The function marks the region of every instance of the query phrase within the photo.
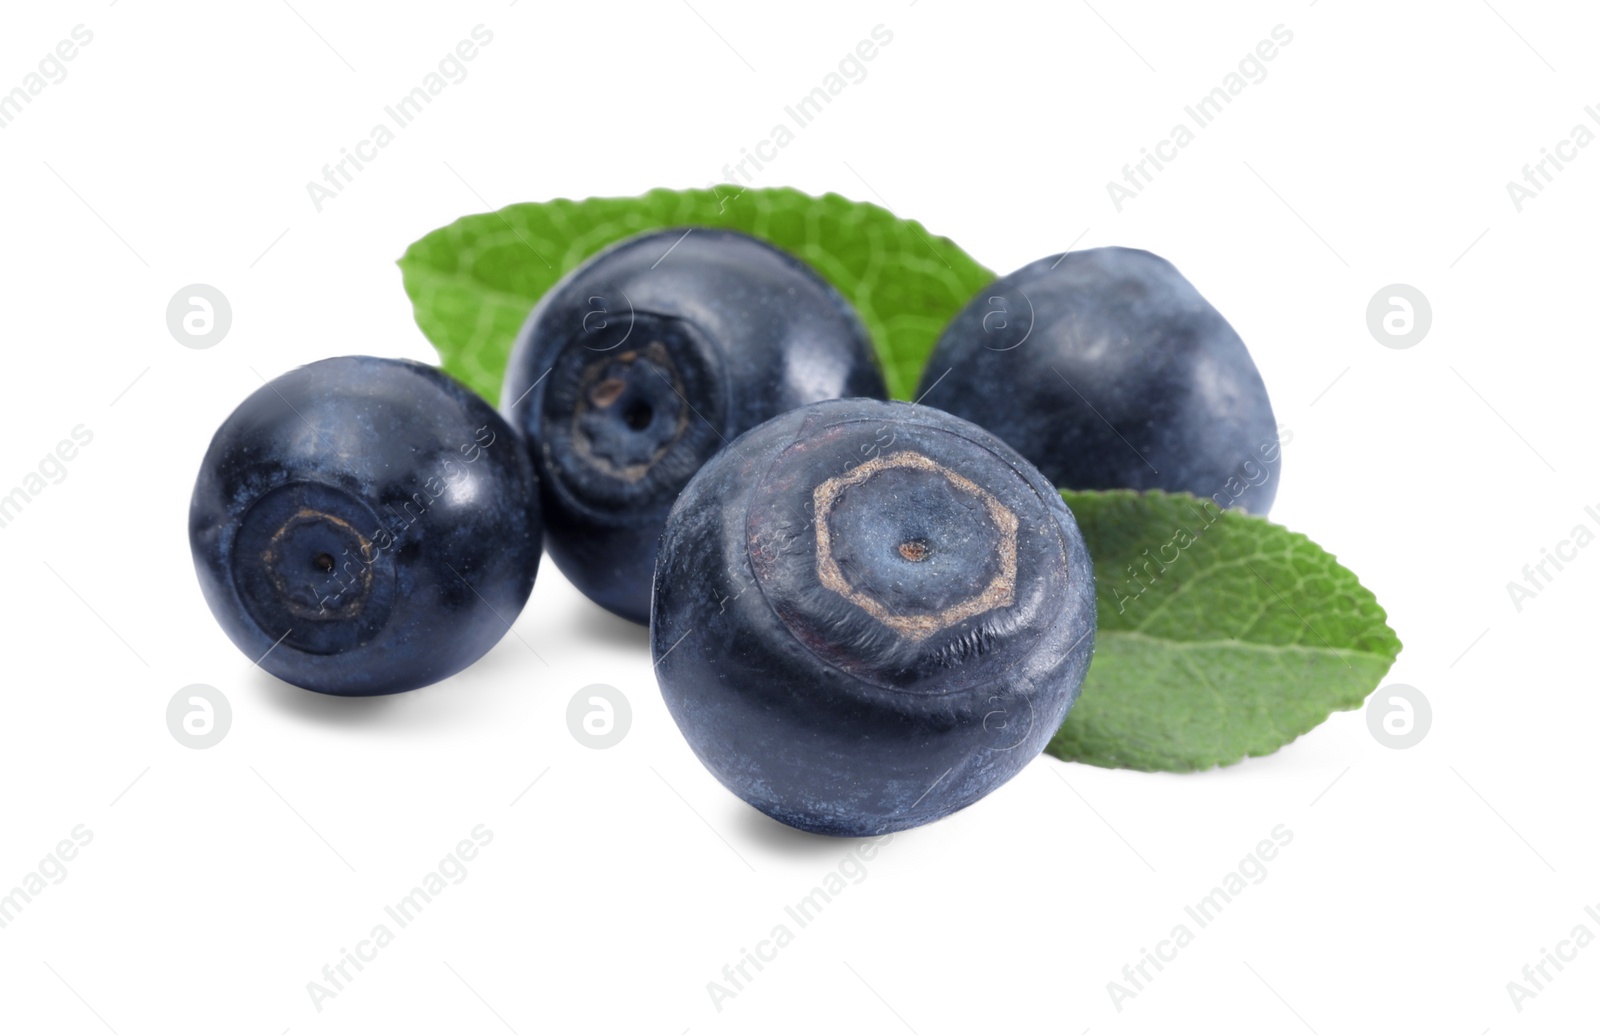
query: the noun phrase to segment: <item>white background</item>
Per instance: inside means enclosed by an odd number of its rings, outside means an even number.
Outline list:
[[[1584,550],[1518,611],[1505,586],[1600,508],[1594,461],[1596,147],[1588,147],[1518,212],[1505,189],[1600,103],[1593,12],[1547,3],[1017,3],[688,4],[145,3],[7,4],[0,27],[0,90],[10,90],[80,23],[94,39],[0,134],[4,374],[0,492],[11,490],[78,424],[94,439],[0,534],[5,679],[0,691],[0,891],[23,879],[80,823],[93,839],[0,934],[0,1027],[14,1032],[613,1031],[644,1032],[1299,1031],[1573,1032],[1600,1007],[1600,944],[1586,948],[1518,1012],[1506,986],[1600,908],[1593,763],[1600,713],[1592,651],[1600,549]],[[393,264],[410,241],[462,214],[513,202],[715,182],[880,23],[894,40],[753,182],[873,199],[952,238],[999,272],[1071,246],[1137,245],[1170,257],[1250,343],[1292,441],[1273,518],[1320,541],[1374,589],[1406,646],[1388,680],[1415,685],[1433,702],[1433,729],[1409,751],[1382,746],[1360,712],[1342,713],[1276,755],[1201,775],[1144,775],[1041,760],[975,808],[898,838],[719,1013],[707,991],[854,847],[781,829],[732,798],[699,766],[663,710],[642,631],[591,607],[547,564],[513,635],[458,678],[395,698],[348,701],[301,692],[254,670],[217,629],[197,590],[185,535],[189,491],[211,432],[260,379],[330,354],[430,357]],[[319,213],[304,188],[481,23],[494,39],[443,96]],[[1281,23],[1294,37],[1243,94],[1119,213],[1105,189]],[[306,988],[480,823],[494,839],[442,895],[318,1012]],[[1280,823],[1294,839],[1244,893],[1119,1011],[1106,990]],[[194,281],[216,285],[233,303],[232,331],[209,351],[181,347],[165,326],[167,300]],[[191,682],[215,685],[232,702],[232,731],[207,751],[180,745],[164,723],[168,699]],[[1383,348],[1366,328],[1368,299],[1394,282],[1415,285],[1433,304],[1432,330],[1409,350]],[[591,682],[622,689],[635,722],[620,746],[592,751],[567,731],[567,701]]]

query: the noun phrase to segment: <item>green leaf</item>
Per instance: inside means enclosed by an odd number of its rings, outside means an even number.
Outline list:
[[[834,194],[815,197],[789,188],[751,189],[721,187],[705,190],[655,190],[639,197],[566,200],[511,205],[496,212],[467,216],[412,243],[399,263],[418,324],[440,354],[444,368],[492,401],[496,401],[509,352],[520,326],[536,301],[565,274],[607,245],[646,230],[683,225],[729,228],[759,236],[805,260],[857,307],[877,348],[892,396],[910,398],[932,346],[948,320],[994,275],[949,241],[870,203],[854,202]]]
[[[1057,757],[1101,766],[1189,772],[1270,753],[1324,721],[1334,711],[1358,708],[1387,672],[1402,647],[1373,594],[1324,550],[1299,533],[1185,494],[1114,492],[1062,492],[1085,536],[1095,567],[1099,613],[1095,654],[1080,698],[1046,750]]]

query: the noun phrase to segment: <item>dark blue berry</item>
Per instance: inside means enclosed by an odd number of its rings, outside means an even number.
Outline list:
[[[1146,251],[1111,247],[1047,256],[983,288],[944,331],[926,367],[918,398],[988,428],[1036,464],[1058,486],[1077,490],[1160,489],[1209,497],[1219,505],[1266,514],[1277,492],[1281,463],[1278,429],[1263,381],[1242,339],[1171,263]]]
[[[574,586],[609,610],[640,623],[647,622],[657,539],[672,503],[689,479],[709,457],[738,435],[777,414],[814,401],[849,396],[884,397],[885,389],[867,333],[847,301],[803,262],[753,237],[729,231],[679,228],[637,235],[595,256],[553,288],[531,313],[511,354],[501,407],[527,439],[541,480],[549,553]]]
[[[203,461],[190,506],[190,540],[201,588],[218,623],[243,652],[277,677],[313,691],[354,696],[399,692],[438,681],[465,668],[500,640],[529,597],[539,560],[541,531],[534,474],[521,444],[500,415],[467,388],[430,366],[399,360],[344,356],[307,365],[275,379],[248,397],[219,428]]]
[[[864,836],[917,826],[968,806],[1020,771],[1046,745],[1077,695],[1092,652],[1095,624],[1094,578],[1083,538],[1058,492],[1032,465],[982,428],[928,407],[864,400],[823,402],[781,415],[741,437],[702,468],[674,506],[661,541],[651,627],[652,650],[665,703],[696,754],[725,786],[751,805],[791,826],[827,834]]]

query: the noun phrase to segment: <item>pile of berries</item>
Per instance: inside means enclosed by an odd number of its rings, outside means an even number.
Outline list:
[[[362,355],[324,360],[286,373],[246,398],[214,435],[191,502],[190,537],[201,588],[222,629],[262,669],[308,690],[341,695],[380,695],[420,688],[465,669],[499,641],[528,601],[543,550],[582,593],[612,612],[650,627],[655,669],[667,707],[698,757],[735,794],[779,821],[814,832],[858,836],[916,827],[967,806],[1009,779],[1044,748],[1077,696],[1092,653],[1096,618],[1092,560],[1059,489],[1157,488],[1212,497],[1229,484],[1231,505],[1264,514],[1278,486],[1277,429],[1260,375],[1238,335],[1170,263],[1144,251],[1106,247],[1044,258],[990,284],[952,321],[933,350],[915,403],[890,402],[863,322],[842,296],[801,260],[743,233],[684,228],[642,234],[614,245],[569,274],[530,313],[510,358],[500,412],[435,367]]]

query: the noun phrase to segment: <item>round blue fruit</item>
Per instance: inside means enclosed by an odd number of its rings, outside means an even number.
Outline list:
[[[190,541],[201,588],[217,621],[239,649],[269,673],[305,689],[360,697],[404,691],[441,680],[465,668],[499,641],[530,595],[540,555],[541,528],[534,471],[513,431],[490,405],[436,368],[408,361],[344,356],[312,363],[269,382],[246,399],[218,429],[204,458],[191,502]]]
[[[748,429],[787,410],[821,400],[852,396],[885,397],[885,387],[866,331],[848,302],[803,262],[753,237],[729,231],[680,228],[642,234],[612,246],[572,272],[540,301],[524,325],[509,361],[501,408],[527,440],[540,478],[549,553],[568,579],[593,601],[639,624],[647,621],[657,541],[671,505],[692,475],[718,450]]]
[[[776,417],[735,441],[700,470],[672,509],[661,541],[651,625],[652,652],[666,705],[698,757],[731,792],[783,824],[828,835],[867,836],[922,825],[969,805],[1012,777],[1043,749],[1076,698],[1092,652],[1096,617],[1092,565],[1076,522],[1057,491],[1033,466],[991,434],[970,423],[924,406],[866,400],[822,402]]]
[[[1281,465],[1279,434],[1264,383],[1242,339],[1170,262],[1143,250],[1108,247],[1043,258],[985,287],[946,328],[926,366],[918,399],[985,426],[1033,462],[1057,485],[1075,490],[1159,489],[1210,498],[1218,504],[1265,515],[1276,495]]]

